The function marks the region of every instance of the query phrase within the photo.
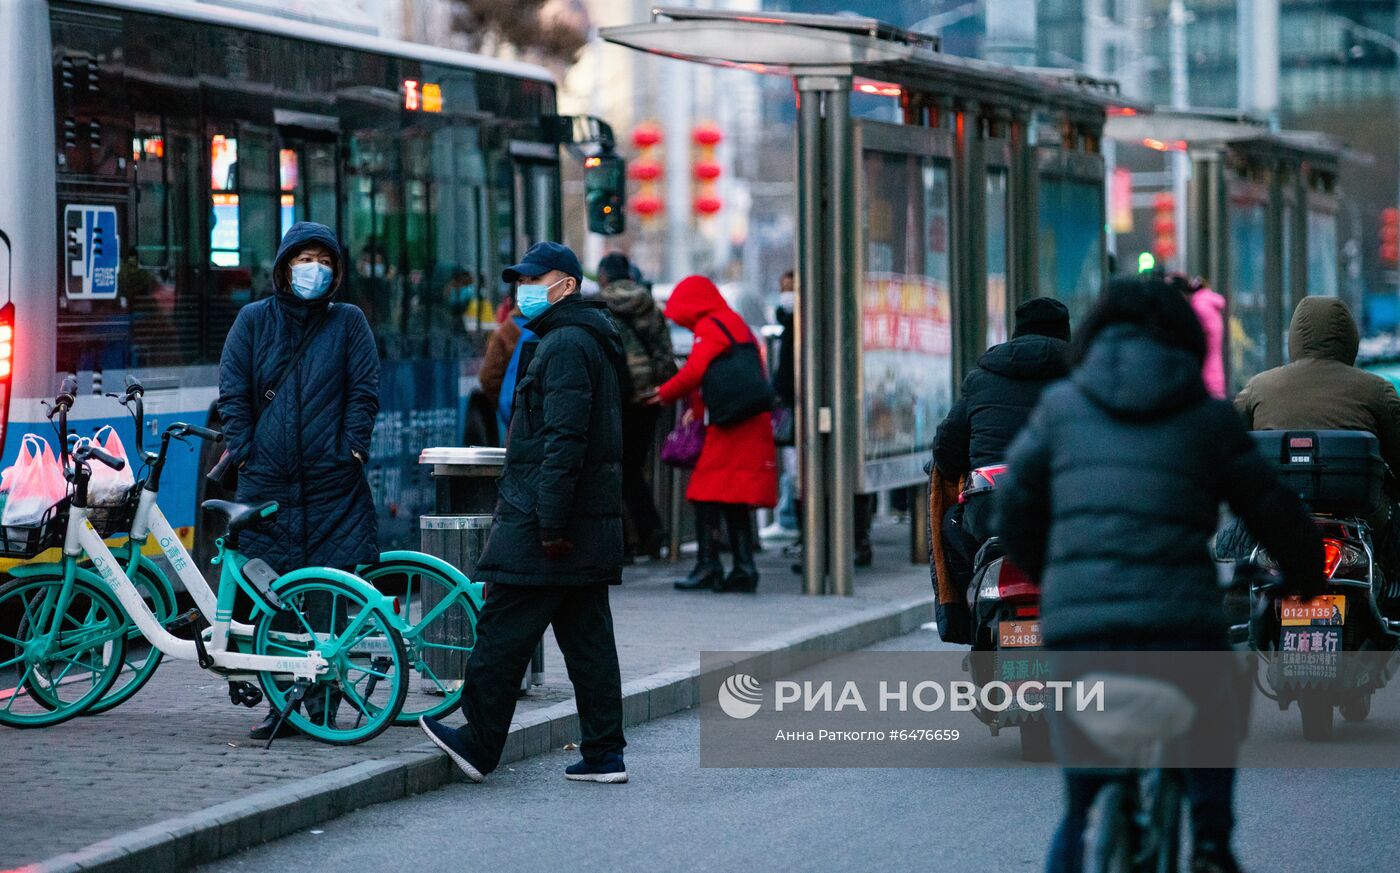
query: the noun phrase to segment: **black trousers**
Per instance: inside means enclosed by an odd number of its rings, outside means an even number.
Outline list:
[[[457,731],[473,764],[486,774],[497,768],[508,734],[522,680],[536,646],[546,628],[552,625],[576,696],[582,738],[581,755],[590,762],[598,762],[608,753],[621,753],[625,746],[620,673],[606,585],[576,586],[526,586],[491,584],[477,627],[477,641],[466,667],[463,703],[467,724]]]
[[[622,409],[623,445],[622,470],[622,489],[625,511],[635,534],[639,551],[648,552],[658,544],[663,535],[662,520],[654,503],[648,475],[660,411],[655,407],[627,404]]]

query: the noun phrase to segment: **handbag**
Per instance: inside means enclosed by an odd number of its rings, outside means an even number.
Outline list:
[[[719,318],[710,317],[732,344],[710,362],[702,378],[701,392],[711,425],[726,426],[739,423],[764,412],[771,411],[776,400],[776,394],[764,373],[758,348],[754,342],[739,343]]]
[[[696,418],[687,423],[682,418],[665,438],[660,449],[660,458],[664,464],[682,469],[693,469],[697,464],[703,448],[705,437],[705,424]]]
[[[295,370],[314,336],[318,334],[322,325],[328,318],[333,303],[328,306],[326,314],[307,330],[300,342],[284,366],[274,384],[262,394],[253,418],[253,430],[255,431],[264,411],[269,407],[293,370]],[[238,470],[230,450],[226,448],[206,475],[207,480],[229,492],[236,491]]]
[[[795,446],[795,419],[794,408],[787,406],[777,406],[772,413],[772,423],[775,445],[786,447]]]

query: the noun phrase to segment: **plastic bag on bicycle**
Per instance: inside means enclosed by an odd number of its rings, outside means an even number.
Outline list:
[[[115,458],[126,462],[121,470],[114,470],[102,463],[91,463],[91,476],[88,488],[88,505],[93,506],[115,506],[124,502],[135,483],[131,465],[122,442],[112,426],[106,425],[97,431],[92,439],[93,443]]]
[[[51,507],[64,500],[67,494],[67,484],[60,466],[48,441],[34,434],[25,434],[16,463],[4,471],[4,484],[8,494],[0,521],[5,527],[31,527],[40,524]]]

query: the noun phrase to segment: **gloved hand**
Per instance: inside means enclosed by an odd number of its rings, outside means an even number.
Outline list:
[[[574,551],[574,544],[563,537],[563,531],[555,530],[541,530],[540,537],[541,546],[544,553],[550,560],[560,560],[569,556]]]

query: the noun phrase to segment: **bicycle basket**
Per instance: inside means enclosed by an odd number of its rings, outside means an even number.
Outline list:
[[[142,487],[140,482],[128,491],[121,503],[107,506],[93,506],[88,508],[87,517],[99,535],[104,539],[118,535],[129,534]]]
[[[49,548],[62,545],[65,531],[69,505],[66,499],[46,510],[38,524],[31,526],[0,526],[0,557],[25,559],[32,558]]]

